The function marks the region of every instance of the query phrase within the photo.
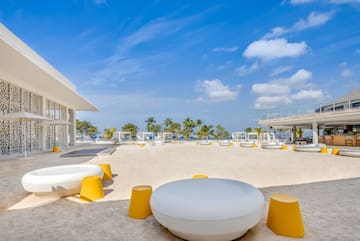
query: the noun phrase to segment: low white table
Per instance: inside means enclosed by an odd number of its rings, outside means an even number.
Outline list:
[[[251,185],[240,181],[226,179],[206,178],[204,179],[189,179],[172,182],[162,185],[154,191],[151,197],[150,203],[153,214],[156,220],[177,236],[187,240],[218,241],[223,241],[232,240],[244,235],[247,231],[258,223],[262,217],[264,208],[264,199],[262,194],[258,189]]]
[[[29,192],[32,192],[36,194],[50,194],[60,196],[64,196],[76,194],[80,193],[81,184],[84,177],[89,176],[98,176],[103,177],[103,170],[100,166],[91,164],[79,164],[77,165],[69,165],[57,166],[39,169],[34,170],[27,173],[22,177],[22,184],[24,189]]]

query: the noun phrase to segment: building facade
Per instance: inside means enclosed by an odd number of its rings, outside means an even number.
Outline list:
[[[267,126],[268,129],[287,128],[292,130],[292,141],[294,141],[296,129],[312,129],[312,139],[313,143],[324,143],[328,145],[343,146],[360,146],[360,87],[351,92],[317,109],[316,109],[314,113],[276,118],[259,120],[259,124]]]
[[[23,153],[25,150],[32,152],[47,151],[52,149],[55,145],[64,147],[75,144],[75,127],[76,111],[99,111],[96,107],[76,92],[75,86],[59,72],[3,25],[0,23],[0,158]],[[9,113],[24,113],[24,112],[38,115],[46,118],[46,121],[38,120],[15,119],[9,120],[1,118]]]

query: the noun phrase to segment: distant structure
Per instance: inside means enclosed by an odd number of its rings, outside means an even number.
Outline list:
[[[295,136],[296,129],[312,129],[312,142],[316,144],[320,142],[328,145],[343,146],[360,146],[360,88],[358,88],[344,96],[343,96],[316,109],[314,113],[309,114],[297,115],[279,118],[267,119],[259,120],[259,124],[267,126],[268,129],[273,129],[288,128],[292,130],[291,141],[295,141]]]
[[[77,93],[75,85],[65,77],[22,41],[17,37],[8,29],[0,23],[0,158],[21,153],[25,151],[30,152],[47,151],[52,149],[54,145],[59,145],[63,146],[74,145],[76,133],[75,127],[76,111],[99,111],[96,107],[83,97]]]

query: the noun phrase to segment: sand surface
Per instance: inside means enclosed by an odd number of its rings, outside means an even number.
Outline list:
[[[306,234],[304,240],[333,240],[356,241],[360,239],[360,159],[319,153],[304,153],[289,151],[219,146],[198,146],[193,144],[168,144],[164,146],[155,146],[147,145],[144,149],[137,146],[119,146],[111,156],[96,157],[89,160],[84,158],[62,159],[52,153],[46,157],[50,162],[38,157],[24,165],[15,161],[18,169],[14,169],[11,160],[1,162],[1,178],[5,183],[0,183],[1,191],[0,207],[9,207],[26,196],[30,200],[34,200],[24,192],[19,181],[24,173],[29,170],[47,166],[88,161],[92,163],[110,163],[114,176],[113,181],[105,183],[106,195],[104,199],[91,203],[79,203],[76,197],[58,199],[38,207],[10,211],[0,210],[0,226],[1,240],[119,240],[124,241],[179,240],[156,222],[152,216],[144,220],[135,220],[127,217],[131,187],[144,184],[152,185],[154,189],[160,185],[173,180],[188,178],[197,173],[203,173],[211,177],[231,178],[247,182],[260,188],[265,198],[266,207],[262,220],[240,240],[298,240],[275,235],[265,226],[269,196],[273,193],[287,193],[298,197],[304,221]]]

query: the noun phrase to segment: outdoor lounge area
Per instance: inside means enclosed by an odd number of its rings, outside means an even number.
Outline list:
[[[20,181],[22,176],[29,171],[48,166],[61,166],[64,160],[55,153],[35,154],[32,160],[16,169],[7,168],[7,166],[20,164],[21,160],[14,159],[2,162],[3,168],[0,172],[0,185],[3,191],[0,195],[1,219],[0,230],[6,240],[16,240],[20,237],[29,237],[34,234],[43,237],[39,240],[46,240],[59,236],[71,239],[75,235],[80,235],[88,240],[109,239],[133,240],[134,236],[141,241],[152,239],[164,241],[171,240],[181,240],[159,224],[155,215],[142,220],[135,220],[127,216],[132,187],[142,184],[152,185],[155,195],[158,188],[165,184],[183,180],[190,180],[195,173],[205,173],[210,178],[229,179],[248,183],[256,187],[264,197],[264,208],[259,223],[250,229],[241,240],[290,240],[273,233],[266,225],[266,221],[270,195],[277,193],[285,193],[298,197],[305,227],[305,235],[303,240],[326,240],[358,239],[358,233],[346,232],[349,223],[335,218],[342,214],[351,223],[359,221],[356,212],[356,191],[359,184],[358,174],[360,169],[358,158],[321,153],[294,152],[291,147],[283,151],[276,151],[259,148],[226,148],[216,145],[201,148],[193,143],[185,143],[181,145],[166,145],[156,146],[148,145],[141,149],[134,145],[126,145],[118,146],[115,152],[106,156],[78,156],[67,160],[68,164],[84,163],[89,164],[110,163],[113,176],[112,180],[104,182],[104,197],[91,203],[82,202],[76,195],[59,199],[40,199],[25,192]],[[337,233],[328,231],[327,225],[335,225],[342,234],[340,239]],[[223,206],[213,203],[218,211],[225,210],[233,204]],[[224,193],[222,201],[235,203],[233,197],[228,199]],[[17,224],[9,231],[7,224],[16,220]],[[76,223],[76,234],[71,233],[72,223]],[[176,195],[182,195],[170,186],[168,191],[174,191]],[[189,215],[205,215],[207,212],[197,214],[189,211]],[[181,196],[187,198],[196,197],[190,194]],[[192,158],[179,153],[191,153]],[[16,209],[9,211],[5,210],[15,205]],[[268,172],[269,162],[272,166],[272,172]],[[138,165],[147,166],[139,171]],[[200,191],[198,197],[206,197]],[[247,172],[238,172],[246,167]],[[52,225],[57,225],[57,230],[52,229]],[[95,217],[89,222],[88,216]],[[7,169],[6,180],[3,173]],[[337,199],[339,195],[343,196],[341,200]],[[104,229],[112,231],[99,232]],[[199,179],[197,183],[205,182]],[[49,222],[43,223],[44,218]],[[332,205],[336,201],[338,205]],[[237,205],[240,209],[243,205]],[[317,162],[312,161],[315,157]],[[197,203],[189,200],[190,203]]]

